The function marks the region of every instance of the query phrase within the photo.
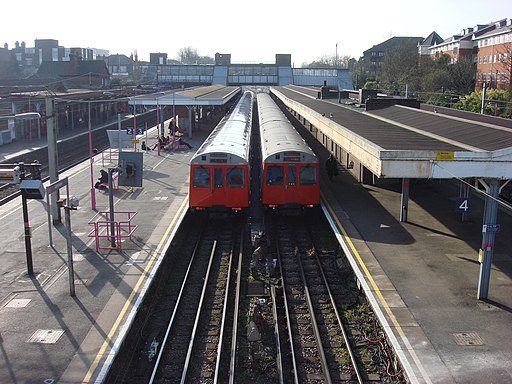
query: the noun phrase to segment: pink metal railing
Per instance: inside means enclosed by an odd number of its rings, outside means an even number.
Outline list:
[[[131,239],[134,232],[138,226],[132,222],[133,218],[136,216],[137,212],[115,212],[114,215],[115,221],[110,221],[110,211],[101,211],[96,214],[87,224],[93,225],[93,229],[89,232],[88,237],[94,237],[95,241],[96,253],[100,250],[121,250],[122,246],[122,242],[126,239]]]

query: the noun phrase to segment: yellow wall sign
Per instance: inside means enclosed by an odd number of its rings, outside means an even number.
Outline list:
[[[131,143],[134,144],[138,144],[139,142],[139,140],[137,139],[135,140],[131,140]]]
[[[441,161],[453,161],[454,159],[454,152],[437,152],[436,155],[436,160]]]

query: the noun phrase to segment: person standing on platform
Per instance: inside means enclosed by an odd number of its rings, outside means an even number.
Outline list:
[[[330,154],[325,164],[329,180],[332,181],[333,177],[333,176],[337,175],[337,162],[333,155],[334,154]]]

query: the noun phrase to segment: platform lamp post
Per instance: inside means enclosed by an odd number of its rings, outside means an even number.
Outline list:
[[[49,177],[50,183],[55,183],[58,179],[57,162],[58,164],[57,144],[55,130],[55,97],[47,97],[45,101],[46,107],[47,142],[48,154],[48,161]],[[51,215],[54,224],[60,223],[60,210],[57,204],[59,197],[59,192],[55,191],[50,196],[51,208]]]
[[[90,166],[90,177],[91,187],[90,191],[91,195],[91,209],[96,211],[96,200],[94,182],[94,158],[92,138],[91,112],[91,103],[92,102],[88,101],[88,130],[89,144]]]
[[[28,214],[27,199],[27,195],[22,188],[22,207],[24,227],[24,234],[26,255],[27,265],[27,272],[30,277],[34,274],[33,269],[32,253],[31,242],[31,230],[29,222]],[[29,112],[7,116],[0,116],[0,120],[32,120],[36,119],[39,123],[41,117],[39,113],[35,112]]]

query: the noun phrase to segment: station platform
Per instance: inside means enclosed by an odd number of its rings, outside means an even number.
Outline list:
[[[64,212],[62,212],[62,224],[52,225],[52,247],[50,244],[46,200],[28,200],[28,216],[32,231],[31,246],[34,275],[28,275],[21,197],[0,206],[0,246],[3,250],[0,259],[0,383],[83,383],[102,382],[123,334],[135,312],[138,305],[188,207],[188,190],[189,160],[196,149],[177,149],[157,154],[157,150],[144,152],[143,188],[120,187],[114,191],[115,213],[117,220],[124,220],[125,212],[135,212],[132,223],[137,226],[132,237],[123,239],[120,250],[96,250],[95,238],[87,236],[94,229],[88,222],[99,212],[108,211],[109,204],[108,191],[95,190],[96,210],[92,210],[90,161],[85,162],[60,174],[59,179],[68,178],[70,193],[80,199],[79,209],[70,213],[75,297],[71,296],[72,288],[68,271],[67,235]],[[18,143],[1,147],[5,159],[29,148],[37,148],[38,142]],[[214,127],[204,123],[187,141],[197,149]],[[95,158],[93,175],[95,180],[99,177],[101,168],[116,167],[114,163],[102,165],[102,159],[99,153]],[[150,149],[156,142],[156,128],[148,136]],[[102,240],[102,246],[109,246],[108,238]],[[65,197],[66,187],[59,192]]]
[[[499,210],[497,222],[501,224],[501,232],[496,234],[488,301],[477,300],[479,271],[478,250],[482,243],[483,200],[472,195],[472,210],[468,221],[462,222],[460,213],[455,213],[455,198],[459,196],[459,186],[449,180],[411,180],[408,222],[400,222],[400,180],[382,180],[376,185],[359,184],[348,171],[343,171],[330,182],[323,173],[322,198],[327,210],[336,217],[330,224],[348,244],[346,251],[363,287],[370,292],[369,300],[380,309],[380,319],[391,335],[393,344],[405,365],[407,376],[413,383],[434,383],[495,384],[512,382],[512,238],[512,219],[510,211]],[[328,152],[317,142],[308,140],[312,148],[325,162]]]
[[[34,276],[28,277],[20,197],[0,207],[0,246],[3,250],[0,262],[0,383],[101,383],[138,305],[187,207],[188,179],[188,161],[194,153],[195,149],[164,152],[159,157],[154,150],[144,154],[144,187],[132,190],[121,187],[114,193],[116,212],[138,212],[133,220],[137,227],[132,239],[123,242],[121,251],[96,251],[94,239],[87,237],[92,228],[88,223],[96,213],[91,207],[90,190],[90,164],[86,162],[63,173],[60,177],[68,177],[71,194],[80,198],[80,209],[71,213],[75,297],[70,296],[70,284],[67,265],[66,231],[64,225],[52,226],[53,246],[49,246],[49,232],[44,201],[31,200],[28,209],[33,234],[32,241]],[[400,184],[361,185],[344,171],[331,182],[322,168],[322,194],[327,210],[336,214],[335,226],[343,238],[350,237],[349,250],[359,277],[368,287],[373,301],[381,310],[388,329],[395,339],[412,383],[512,383],[512,258],[511,217],[500,210],[498,218],[502,228],[496,239],[489,301],[476,300],[479,266],[477,255],[481,240],[482,206],[475,197],[470,221],[462,223],[452,204],[459,191],[448,182],[412,181],[407,223],[399,222]],[[189,141],[196,149],[214,127],[203,127]],[[96,211],[108,210],[108,194],[96,191]],[[319,144],[309,143],[324,163],[329,153]],[[95,160],[94,177],[99,176],[101,161]],[[152,147],[156,134],[147,143]]]

